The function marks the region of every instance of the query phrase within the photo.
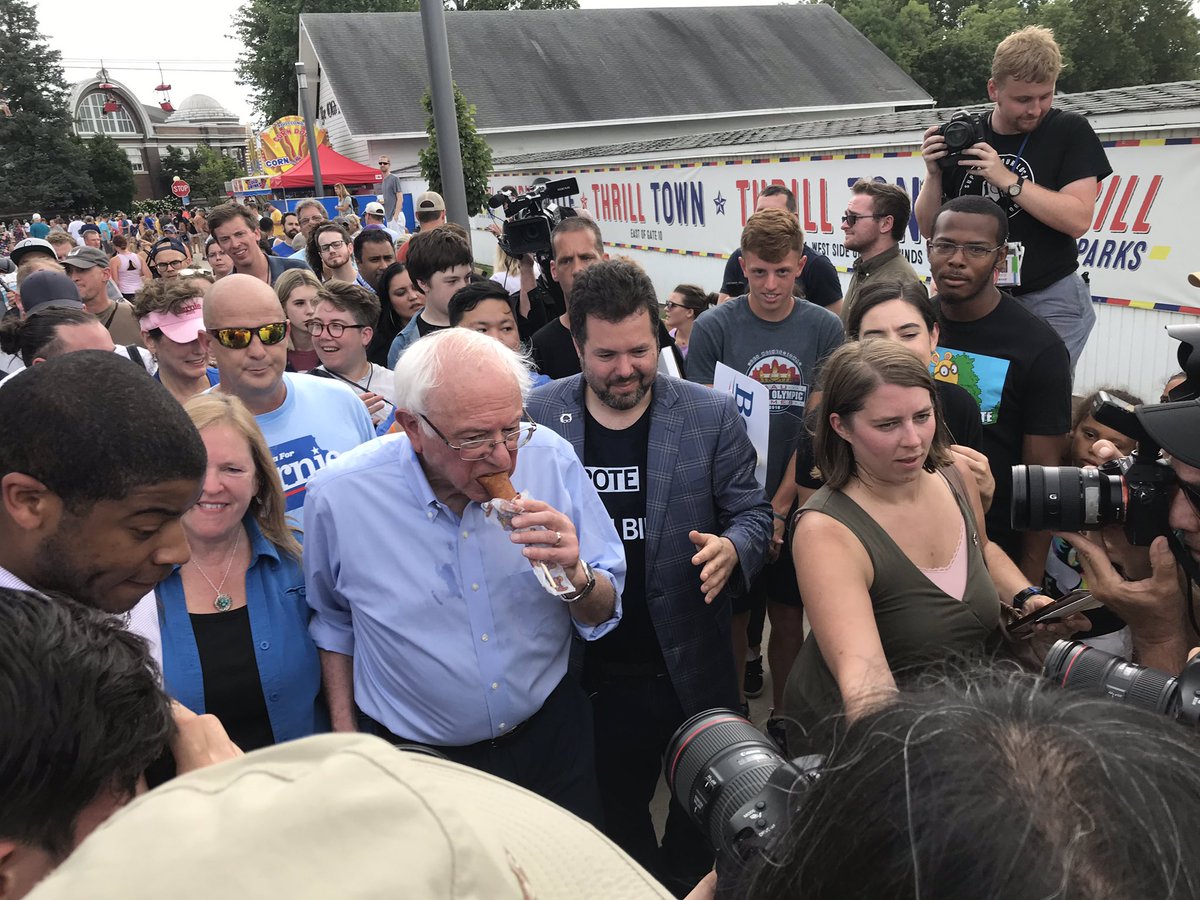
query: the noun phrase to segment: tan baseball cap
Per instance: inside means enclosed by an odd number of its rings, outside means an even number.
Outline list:
[[[530,900],[534,898],[671,898],[671,894],[595,828],[542,797],[485,773],[426,755],[401,751],[371,735],[327,734],[287,743],[175,779],[139,798],[100,827],[45,881],[29,895],[30,900],[77,898],[204,900],[250,898],[406,897],[423,900]]]
[[[428,191],[418,195],[413,206],[416,212],[443,211],[446,209],[443,197],[439,193],[432,191]]]

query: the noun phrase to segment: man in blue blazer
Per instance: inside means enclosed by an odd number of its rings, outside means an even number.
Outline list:
[[[610,634],[589,644],[584,654],[584,682],[593,702],[597,765],[608,835],[670,887],[694,885],[712,865],[712,853],[683,810],[672,804],[661,848],[658,844],[649,812],[668,739],[687,717],[714,706],[737,707],[739,695],[730,639],[730,591],[744,591],[764,564],[772,532],[771,509],[755,476],[756,454],[730,396],[657,373],[659,316],[654,287],[642,269],[625,261],[600,262],[577,275],[568,303],[572,334],[583,373],[535,389],[527,402],[531,418],[571,441],[622,538],[628,565],[621,624]]]

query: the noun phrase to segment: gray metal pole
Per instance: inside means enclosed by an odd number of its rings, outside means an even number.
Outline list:
[[[305,124],[308,149],[312,165],[312,170],[314,182],[314,197],[324,196],[324,188],[320,166],[315,129],[310,114],[307,92],[308,84],[304,62],[295,62],[295,69],[298,81],[298,93],[301,113]]]
[[[420,0],[422,27],[430,79],[432,104],[437,137],[443,197],[447,208],[447,218],[469,230],[470,226],[455,105],[443,3],[439,0]]]

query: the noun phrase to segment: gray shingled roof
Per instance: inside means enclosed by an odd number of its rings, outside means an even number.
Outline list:
[[[510,167],[576,159],[629,157],[644,154],[671,152],[712,150],[718,154],[727,147],[760,144],[777,144],[800,141],[911,132],[915,135],[930,125],[945,121],[961,107],[911,110],[875,116],[855,116],[750,129],[686,135],[669,138],[511,156],[494,160],[495,167]],[[1154,85],[1129,87],[1055,96],[1054,106],[1075,111],[1087,116],[1200,107],[1200,81],[1184,81]],[[985,111],[990,105],[967,107],[974,111]]]
[[[727,8],[454,12],[445,15],[454,80],[477,109],[476,124],[481,129],[714,114],[765,109],[800,109],[863,104],[930,105],[930,96],[828,5],[749,6]],[[419,13],[302,14],[301,20],[352,134],[424,133],[426,118],[419,101],[429,83]]]

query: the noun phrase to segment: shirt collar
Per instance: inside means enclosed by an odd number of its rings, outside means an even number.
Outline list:
[[[405,435],[397,442],[401,445],[400,452],[400,464],[404,472],[405,479],[412,489],[422,508],[430,513],[429,518],[434,519],[439,511],[451,514],[451,509],[438,499],[429,483],[418,456],[413,448],[410,439]]]
[[[33,592],[38,593],[36,590],[27,584],[7,569],[0,567],[0,588]]]
[[[855,272],[864,278],[872,274],[889,261],[899,256],[901,250],[896,246],[868,259],[859,258],[854,265]]]

